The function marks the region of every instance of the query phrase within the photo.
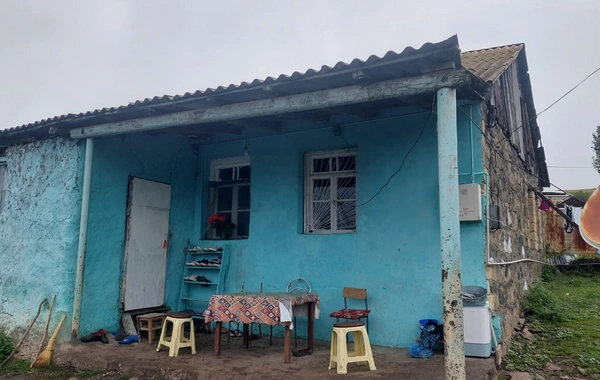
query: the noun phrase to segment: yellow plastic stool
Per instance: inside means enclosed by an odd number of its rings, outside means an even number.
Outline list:
[[[360,365],[368,363],[371,371],[377,370],[376,369],[367,332],[363,322],[346,322],[344,323],[338,323],[334,324],[332,333],[329,370],[337,366],[337,374],[347,374],[347,363],[357,363]],[[347,346],[346,335],[351,332],[354,334],[354,352],[347,352]]]
[[[179,349],[189,347],[191,348],[192,354],[196,354],[195,343],[194,324],[191,315],[192,314],[179,312],[180,313],[172,313],[168,314],[164,322],[159,342],[156,351],[160,351],[161,345],[169,347],[169,357],[177,357]],[[184,335],[184,323],[190,323],[190,336],[188,339]],[[170,337],[166,337],[167,323],[172,323],[172,331]]]

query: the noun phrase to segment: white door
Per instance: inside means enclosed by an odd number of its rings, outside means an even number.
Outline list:
[[[124,262],[125,268],[123,281],[122,294],[123,309],[126,311],[161,306],[164,302],[167,259],[167,250],[171,185],[137,178],[131,178],[129,186],[128,213],[127,218],[126,241],[124,256]]]

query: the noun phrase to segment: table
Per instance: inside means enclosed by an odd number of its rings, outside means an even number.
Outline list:
[[[148,343],[152,344],[154,336],[154,332],[163,328],[164,321],[167,315],[163,313],[147,313],[149,314],[138,315],[137,317],[138,333],[141,339],[141,331],[147,331],[148,335]]]
[[[306,351],[312,353],[314,344],[314,318],[319,318],[319,310],[320,302],[318,293],[295,293],[275,292],[253,293],[243,293],[218,294],[212,296],[207,309],[204,313],[206,322],[216,322],[214,354],[220,356],[222,322],[235,322],[243,324],[243,347],[248,349],[248,325],[252,323],[270,325],[270,326],[281,325],[285,326],[284,354],[284,362],[287,364],[291,363],[291,334],[294,306],[306,304],[308,309],[308,322],[307,347]]]

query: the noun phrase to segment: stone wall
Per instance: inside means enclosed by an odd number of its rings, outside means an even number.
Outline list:
[[[51,326],[55,326],[62,315],[67,314],[60,336],[67,339],[71,318],[81,195],[82,147],[75,141],[55,138],[38,142],[12,147],[5,152],[8,171],[8,186],[5,205],[0,217],[0,261],[2,268],[0,279],[0,328],[15,337],[20,337],[35,315],[39,304],[45,298],[49,300],[29,336],[32,342],[38,342],[45,323],[49,302],[56,295]]]
[[[536,175],[529,172],[536,167],[527,153],[534,150],[526,111],[521,119],[525,125],[500,125],[502,121],[512,119],[498,114],[512,111],[505,97],[500,96],[496,84],[487,102],[483,104],[482,115],[488,115],[487,120],[482,127],[486,137],[484,144],[484,166],[489,175],[489,204],[499,206],[500,229],[488,230],[486,256],[490,304],[494,312],[501,315],[503,323],[503,340],[509,340],[512,332],[522,314],[524,300],[530,287],[538,280],[542,265],[534,261],[545,261],[544,237],[545,213],[538,208],[540,201],[535,195],[534,189],[541,190],[538,185],[539,181]],[[520,148],[511,141],[515,132],[521,133],[520,139],[528,151],[519,153]],[[524,157],[528,157],[526,166]],[[509,349],[507,343],[503,349]]]

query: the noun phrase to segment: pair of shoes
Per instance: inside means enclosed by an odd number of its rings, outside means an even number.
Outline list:
[[[310,355],[313,353],[309,350],[311,349],[302,349],[300,350],[291,352],[294,357],[300,357],[308,355]]]
[[[235,330],[230,330],[229,332],[229,336],[232,337],[241,337],[243,335],[241,331],[237,329]]]
[[[99,341],[107,345],[108,341],[108,340],[106,336],[106,331],[102,329],[101,329],[96,332],[94,332],[88,335],[84,336],[80,338],[80,341],[86,343],[90,342]]]
[[[118,343],[123,345],[126,344],[130,344],[134,342],[139,342],[138,336],[136,335],[130,335],[132,336],[127,336],[127,337],[119,341],[118,342]]]
[[[207,265],[210,266],[217,267],[221,266],[221,262],[222,260],[219,256],[219,258],[211,260],[208,260],[208,261]]]
[[[129,336],[129,335],[121,331],[116,331],[112,332],[112,334],[115,338],[115,340],[119,341],[124,339]]]

